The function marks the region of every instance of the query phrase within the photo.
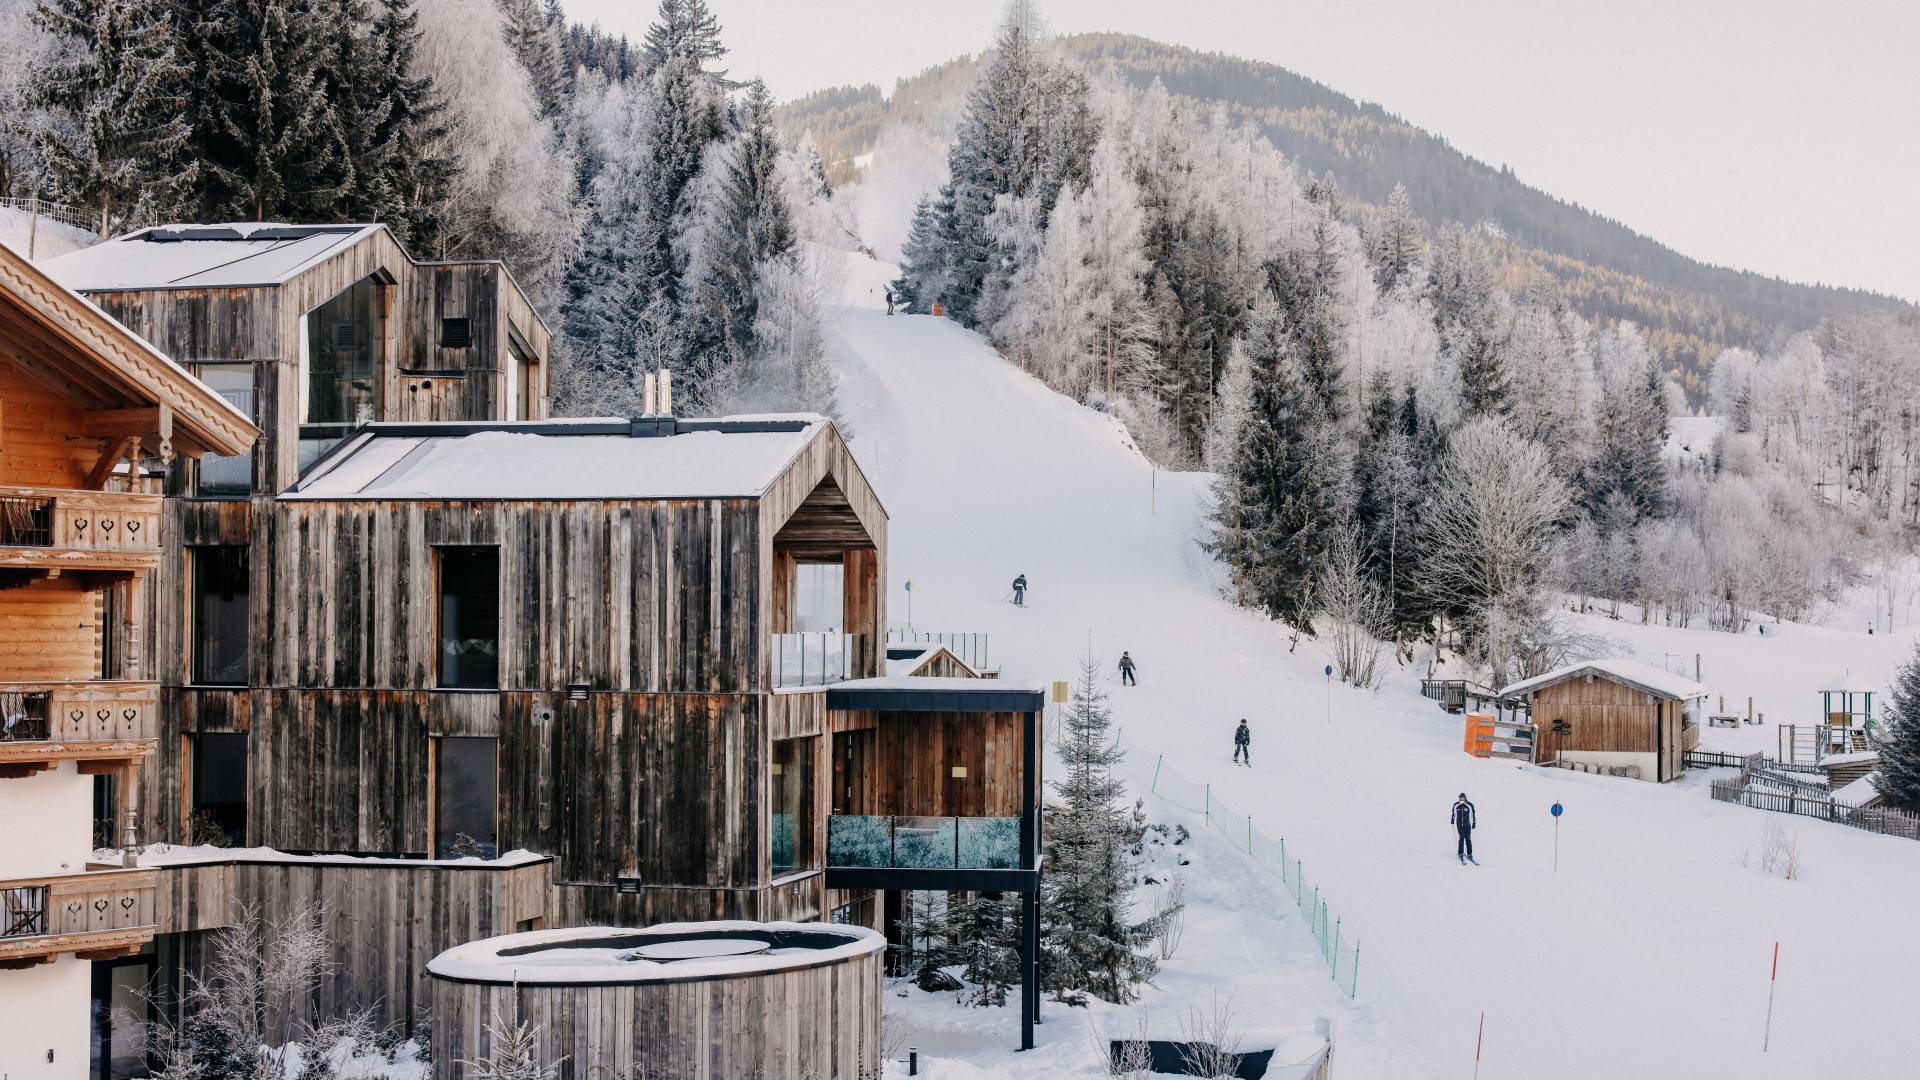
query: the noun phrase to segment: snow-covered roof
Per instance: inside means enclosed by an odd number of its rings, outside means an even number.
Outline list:
[[[234,223],[211,225],[167,225],[144,229],[42,262],[46,272],[67,287],[80,291],[265,286],[282,284],[331,255],[386,227],[378,224],[309,225],[299,226],[271,223]]]
[[[1509,686],[1498,692],[1501,698],[1526,694],[1545,686],[1590,673],[1611,679],[1660,697],[1682,701],[1708,696],[1710,689],[1697,682],[1627,657],[1577,662]]]
[[[552,857],[522,849],[515,849],[490,859],[472,856],[450,859],[421,859],[338,854],[328,855],[300,855],[265,847],[242,848],[201,845],[157,844],[142,849],[137,857],[137,865],[144,868],[239,863],[291,864],[397,868],[488,869],[509,869],[548,861]],[[96,861],[117,860],[119,853],[103,849],[96,853]]]
[[[396,499],[555,500],[758,497],[764,493],[829,421],[811,413],[773,418],[701,420],[565,420],[486,424],[373,424],[365,428],[320,461],[284,500]],[[655,423],[673,425],[672,433],[632,434],[633,429],[654,432]]]
[[[830,690],[861,691],[869,690],[926,692],[932,691],[986,694],[1005,693],[1042,693],[1042,686],[1015,680],[987,679],[960,677],[885,676],[850,680],[831,684]]]
[[[1851,807],[1871,807],[1884,798],[1875,781],[1876,773],[1868,773],[1834,791],[1832,797],[1834,802]]]
[[[429,961],[428,971],[437,977],[464,981],[523,985],[618,984],[764,973],[811,966],[883,951],[886,938],[872,929],[848,924],[728,921],[663,924],[643,928],[591,927],[538,930],[483,939],[450,948]],[[663,962],[632,955],[652,939],[665,941],[721,937],[731,934],[771,944],[772,948],[744,955],[722,955]]]

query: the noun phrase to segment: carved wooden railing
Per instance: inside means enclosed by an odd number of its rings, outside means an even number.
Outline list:
[[[0,760],[21,749],[20,743],[127,743],[157,739],[159,683],[151,681],[99,680],[67,682],[0,682]]]
[[[0,963],[67,953],[105,955],[130,949],[150,939],[155,931],[158,870],[131,869],[0,880]]]
[[[42,548],[69,551],[158,553],[160,546],[159,526],[163,500],[159,494],[0,485],[0,548]]]

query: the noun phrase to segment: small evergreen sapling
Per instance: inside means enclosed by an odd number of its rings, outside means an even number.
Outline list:
[[[1896,674],[1887,705],[1883,708],[1883,728],[1875,735],[1874,745],[1880,756],[1879,766],[1874,774],[1874,785],[1888,803],[1899,809],[1920,812],[1920,649],[1915,656],[1902,666]]]

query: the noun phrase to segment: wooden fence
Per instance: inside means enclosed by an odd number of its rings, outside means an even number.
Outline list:
[[[1920,815],[1895,809],[1856,807],[1837,802],[1823,789],[1799,782],[1780,783],[1781,778],[1762,774],[1751,777],[1743,770],[1742,777],[1711,782],[1711,795],[1714,800],[1836,823],[1874,833],[1920,840]]]
[[[1687,768],[1715,768],[1719,767],[1738,768],[1749,767],[1762,768],[1772,771],[1824,775],[1824,771],[1821,766],[1780,761],[1755,754],[1741,754],[1711,751],[1689,750],[1683,753],[1683,765]],[[1749,760],[1758,757],[1757,763]]]

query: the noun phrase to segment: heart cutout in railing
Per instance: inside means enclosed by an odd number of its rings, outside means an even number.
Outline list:
[[[103,726],[111,719],[111,710],[107,708],[100,708],[96,710],[95,717]]]
[[[115,522],[111,519],[106,519],[101,522],[102,529],[109,532],[114,528]]]
[[[69,917],[76,917],[83,913],[84,909],[84,904],[80,901],[76,900],[68,902],[65,906],[66,912]]]
[[[138,716],[138,710],[131,707],[123,709],[122,715],[124,720],[129,724],[132,724]]]
[[[73,708],[69,710],[68,718],[71,723],[77,724],[83,721],[85,714],[84,710],[80,708]]]
[[[93,905],[95,911],[103,913],[107,910],[108,903],[105,898],[94,900]]]
[[[84,532],[89,524],[88,520],[84,518],[79,518],[72,521],[72,526],[76,532]]]
[[[120,897],[119,903],[123,911],[131,912],[134,908],[137,902],[137,898],[133,896]]]
[[[130,533],[137,534],[141,528],[141,522],[136,519],[127,521],[127,527]]]

